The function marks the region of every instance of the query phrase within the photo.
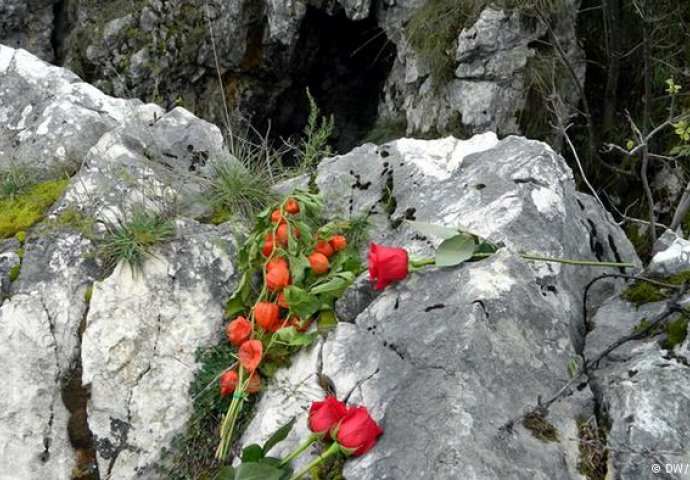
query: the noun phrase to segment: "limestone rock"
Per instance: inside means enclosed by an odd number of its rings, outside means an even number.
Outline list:
[[[217,343],[224,303],[236,283],[235,258],[242,225],[203,225],[193,220],[207,213],[199,197],[208,187],[208,161],[229,159],[220,130],[179,107],[166,114],[159,106],[109,97],[62,68],[52,67],[27,52],[0,46],[0,122],[5,128],[0,131],[0,168],[19,162],[48,179],[66,173],[74,174],[64,194],[49,211],[45,220],[28,231],[19,276],[10,284],[7,270],[20,263],[15,239],[0,242],[0,280],[2,284],[0,331],[3,339],[0,353],[4,374],[0,389],[0,479],[70,479],[80,471],[98,472],[101,478],[156,478],[153,467],[174,436],[182,432],[191,413],[190,385],[197,368],[196,349]],[[165,214],[175,226],[174,237],[146,258],[139,272],[122,263],[109,273],[98,254],[103,223],[122,221],[137,206]]]
[[[572,173],[561,158],[545,145],[513,136],[500,141],[490,132],[465,141],[449,138],[432,141],[402,139],[382,146],[364,145],[349,154],[322,161],[316,180],[331,216],[347,216],[369,211],[374,242],[407,248],[413,255],[428,256],[439,240],[425,237],[404,224],[405,219],[458,227],[486,238],[503,247],[494,257],[455,268],[424,271],[361,302],[347,301],[346,312],[353,312],[354,324],[342,323],[319,345],[307,352],[280,378],[293,387],[269,388],[259,403],[259,413],[248,427],[244,443],[259,442],[292,415],[298,415],[298,430],[276,453],[287,451],[304,431],[309,402],[323,395],[316,383],[317,372],[332,378],[339,398],[367,406],[385,431],[376,447],[365,456],[347,461],[344,477],[357,480],[391,478],[524,478],[563,479],[578,478],[578,420],[594,416],[594,397],[587,387],[552,408],[547,419],[557,429],[559,441],[543,443],[519,424],[511,436],[500,429],[513,416],[536,403],[536,395],[548,395],[568,379],[566,364],[583,349],[582,289],[602,271],[521,259],[518,251],[578,259],[639,261],[625,235],[593,199],[575,191]],[[594,295],[595,303],[615,285],[610,283]],[[270,405],[290,405],[276,410]]]
[[[234,271],[230,258],[235,248],[231,231],[220,232],[193,222],[178,221],[176,239],[165,245],[137,272],[122,264],[104,281],[95,283],[82,344],[83,381],[91,386],[91,399],[88,410],[89,425],[95,437],[100,473],[117,478],[134,478],[139,474],[151,479],[152,467],[158,459],[162,447],[170,444],[174,436],[182,431],[191,413],[192,401],[187,392],[195,374],[195,354],[199,346],[212,344],[217,338],[223,314],[223,299],[229,295]]]
[[[600,367],[591,373],[592,383],[603,416],[609,423],[605,447],[609,449],[608,472],[611,477],[626,480],[656,477],[653,465],[660,465],[660,476],[682,473],[676,470],[666,470],[666,466],[681,465],[690,462],[690,457],[686,447],[690,441],[690,429],[684,415],[690,406],[690,396],[687,391],[689,345],[687,339],[670,349],[664,347],[664,333],[653,333],[645,338],[634,340],[620,347],[600,363]],[[592,358],[619,338],[628,335],[646,319],[650,320],[665,309],[667,302],[657,302],[636,307],[615,296],[608,300],[598,311],[592,320],[593,330],[588,334],[585,358]],[[680,303],[686,308],[690,300],[686,296]],[[678,315],[671,317],[669,321],[678,321]]]
[[[672,276],[679,273],[690,270],[690,242],[677,235],[668,229],[658,240],[655,249],[656,253],[648,265],[647,270],[649,273],[659,275],[665,277]]]

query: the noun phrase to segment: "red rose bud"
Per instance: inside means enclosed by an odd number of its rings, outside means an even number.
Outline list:
[[[368,257],[370,280],[376,282],[374,286],[374,290],[382,290],[391,283],[405,279],[409,272],[409,259],[407,251],[401,248],[395,248],[387,247],[371,243]]]
[[[275,291],[279,291],[286,287],[289,283],[290,279],[290,275],[288,269],[281,266],[272,268],[266,275],[265,279],[268,289]]]
[[[247,383],[246,392],[249,394],[255,394],[261,392],[261,380],[258,372],[255,372],[250,375],[248,385]]]
[[[322,254],[327,257],[331,257],[333,255],[334,251],[333,247],[327,242],[321,241],[319,241],[314,251]]]
[[[335,251],[339,251],[344,249],[347,245],[347,241],[345,237],[342,235],[334,235],[329,241],[329,242],[331,246]]]
[[[220,395],[223,397],[235,391],[238,381],[238,374],[233,370],[229,370],[224,373],[220,378]]]
[[[254,316],[256,323],[266,331],[271,331],[274,327],[275,324],[279,322],[279,306],[276,304],[268,302],[258,302],[254,308]]]
[[[308,258],[309,263],[312,269],[316,275],[321,275],[327,273],[330,267],[330,264],[327,257],[321,253],[316,252],[311,254]]]
[[[250,339],[252,331],[252,325],[245,317],[239,316],[227,325],[226,332],[228,338],[231,344],[238,346]]]
[[[347,409],[344,403],[331,396],[327,396],[323,402],[313,402],[309,410],[308,423],[308,427],[312,432],[325,435],[324,440],[330,442],[330,432],[347,413]]]
[[[371,418],[366,407],[350,407],[344,417],[338,426],[335,436],[336,441],[342,446],[348,449],[354,449],[351,455],[356,456],[362,455],[371,449],[376,444],[378,437],[384,432],[377,423]]]
[[[292,199],[288,199],[285,204],[285,211],[291,214],[296,214],[300,212],[300,208],[298,203],[296,200]]]
[[[241,345],[238,352],[238,359],[241,365],[248,371],[252,372],[257,368],[261,361],[263,350],[263,346],[261,342],[257,340],[248,340]]]

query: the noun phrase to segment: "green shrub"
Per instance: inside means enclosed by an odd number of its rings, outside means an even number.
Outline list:
[[[174,234],[174,225],[172,221],[162,214],[152,212],[136,206],[128,217],[115,223],[105,222],[106,231],[98,252],[104,260],[108,268],[114,268],[120,261],[124,261],[134,268],[141,267],[147,257],[151,256],[151,252],[154,247],[171,239]]]

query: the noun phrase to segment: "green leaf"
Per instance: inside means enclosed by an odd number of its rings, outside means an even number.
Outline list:
[[[293,327],[281,328],[277,333],[276,337],[278,340],[287,344],[290,346],[306,346],[312,344],[317,334],[308,334],[300,333]]]
[[[235,471],[234,467],[230,466],[223,466],[218,473],[214,478],[214,480],[234,480],[235,478]]]
[[[293,417],[289,422],[281,427],[269,437],[263,447],[263,453],[269,452],[271,448],[285,439],[288,435],[294,425],[296,421],[296,417]]]
[[[267,464],[259,463],[243,463],[236,468],[234,480],[281,480],[284,472],[279,469]]]
[[[450,239],[458,234],[458,230],[442,226],[415,221],[405,220],[411,227],[419,232],[424,235],[436,237],[443,239]]]
[[[326,310],[320,312],[318,319],[317,326],[317,331],[320,333],[324,333],[329,331],[335,328],[338,322],[337,316],[333,310]]]
[[[326,282],[311,289],[309,292],[316,295],[321,294],[327,294],[333,296],[340,297],[344,292],[355,280],[355,274],[351,272],[345,271],[337,274],[332,278]]]
[[[318,298],[298,287],[292,285],[285,288],[284,292],[286,301],[290,309],[291,313],[297,315],[300,319],[305,320],[309,318],[319,310],[321,304]]]
[[[249,463],[256,462],[264,457],[264,452],[260,445],[255,444],[251,444],[242,450],[242,463]]]
[[[228,301],[226,305],[226,314],[227,318],[231,318],[236,315],[245,311],[247,307],[246,301],[251,293],[251,286],[247,276],[249,276],[247,271],[245,271],[242,276],[235,292],[231,298]]]
[[[459,265],[461,263],[471,258],[475,247],[475,242],[472,236],[462,233],[445,240],[440,244],[435,253],[435,260],[436,265],[442,267]]]
[[[303,282],[306,270],[310,268],[310,265],[308,259],[304,254],[301,253],[297,256],[293,256],[289,257],[290,273],[292,280],[293,284],[300,284]]]
[[[627,141],[626,139],[626,149],[630,151],[631,150],[634,148],[635,144],[633,140],[628,139]]]

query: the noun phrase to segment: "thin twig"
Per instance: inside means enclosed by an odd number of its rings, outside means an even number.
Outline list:
[[[675,313],[679,313],[686,314],[681,305],[677,302],[683,294],[687,292],[689,285],[686,281],[678,290],[672,299],[669,300],[665,309],[651,320],[646,326],[620,338],[607,347],[597,355],[591,359],[587,361],[573,374],[571,379],[544,401],[540,396],[536,406],[529,409],[520,415],[509,420],[501,427],[501,430],[511,431],[514,425],[529,415],[542,412],[546,412],[551,405],[559,400],[569,392],[571,387],[584,375],[598,368],[600,362],[612,352],[629,341],[641,338],[651,331]],[[590,379],[585,379],[584,382],[588,383]]]

